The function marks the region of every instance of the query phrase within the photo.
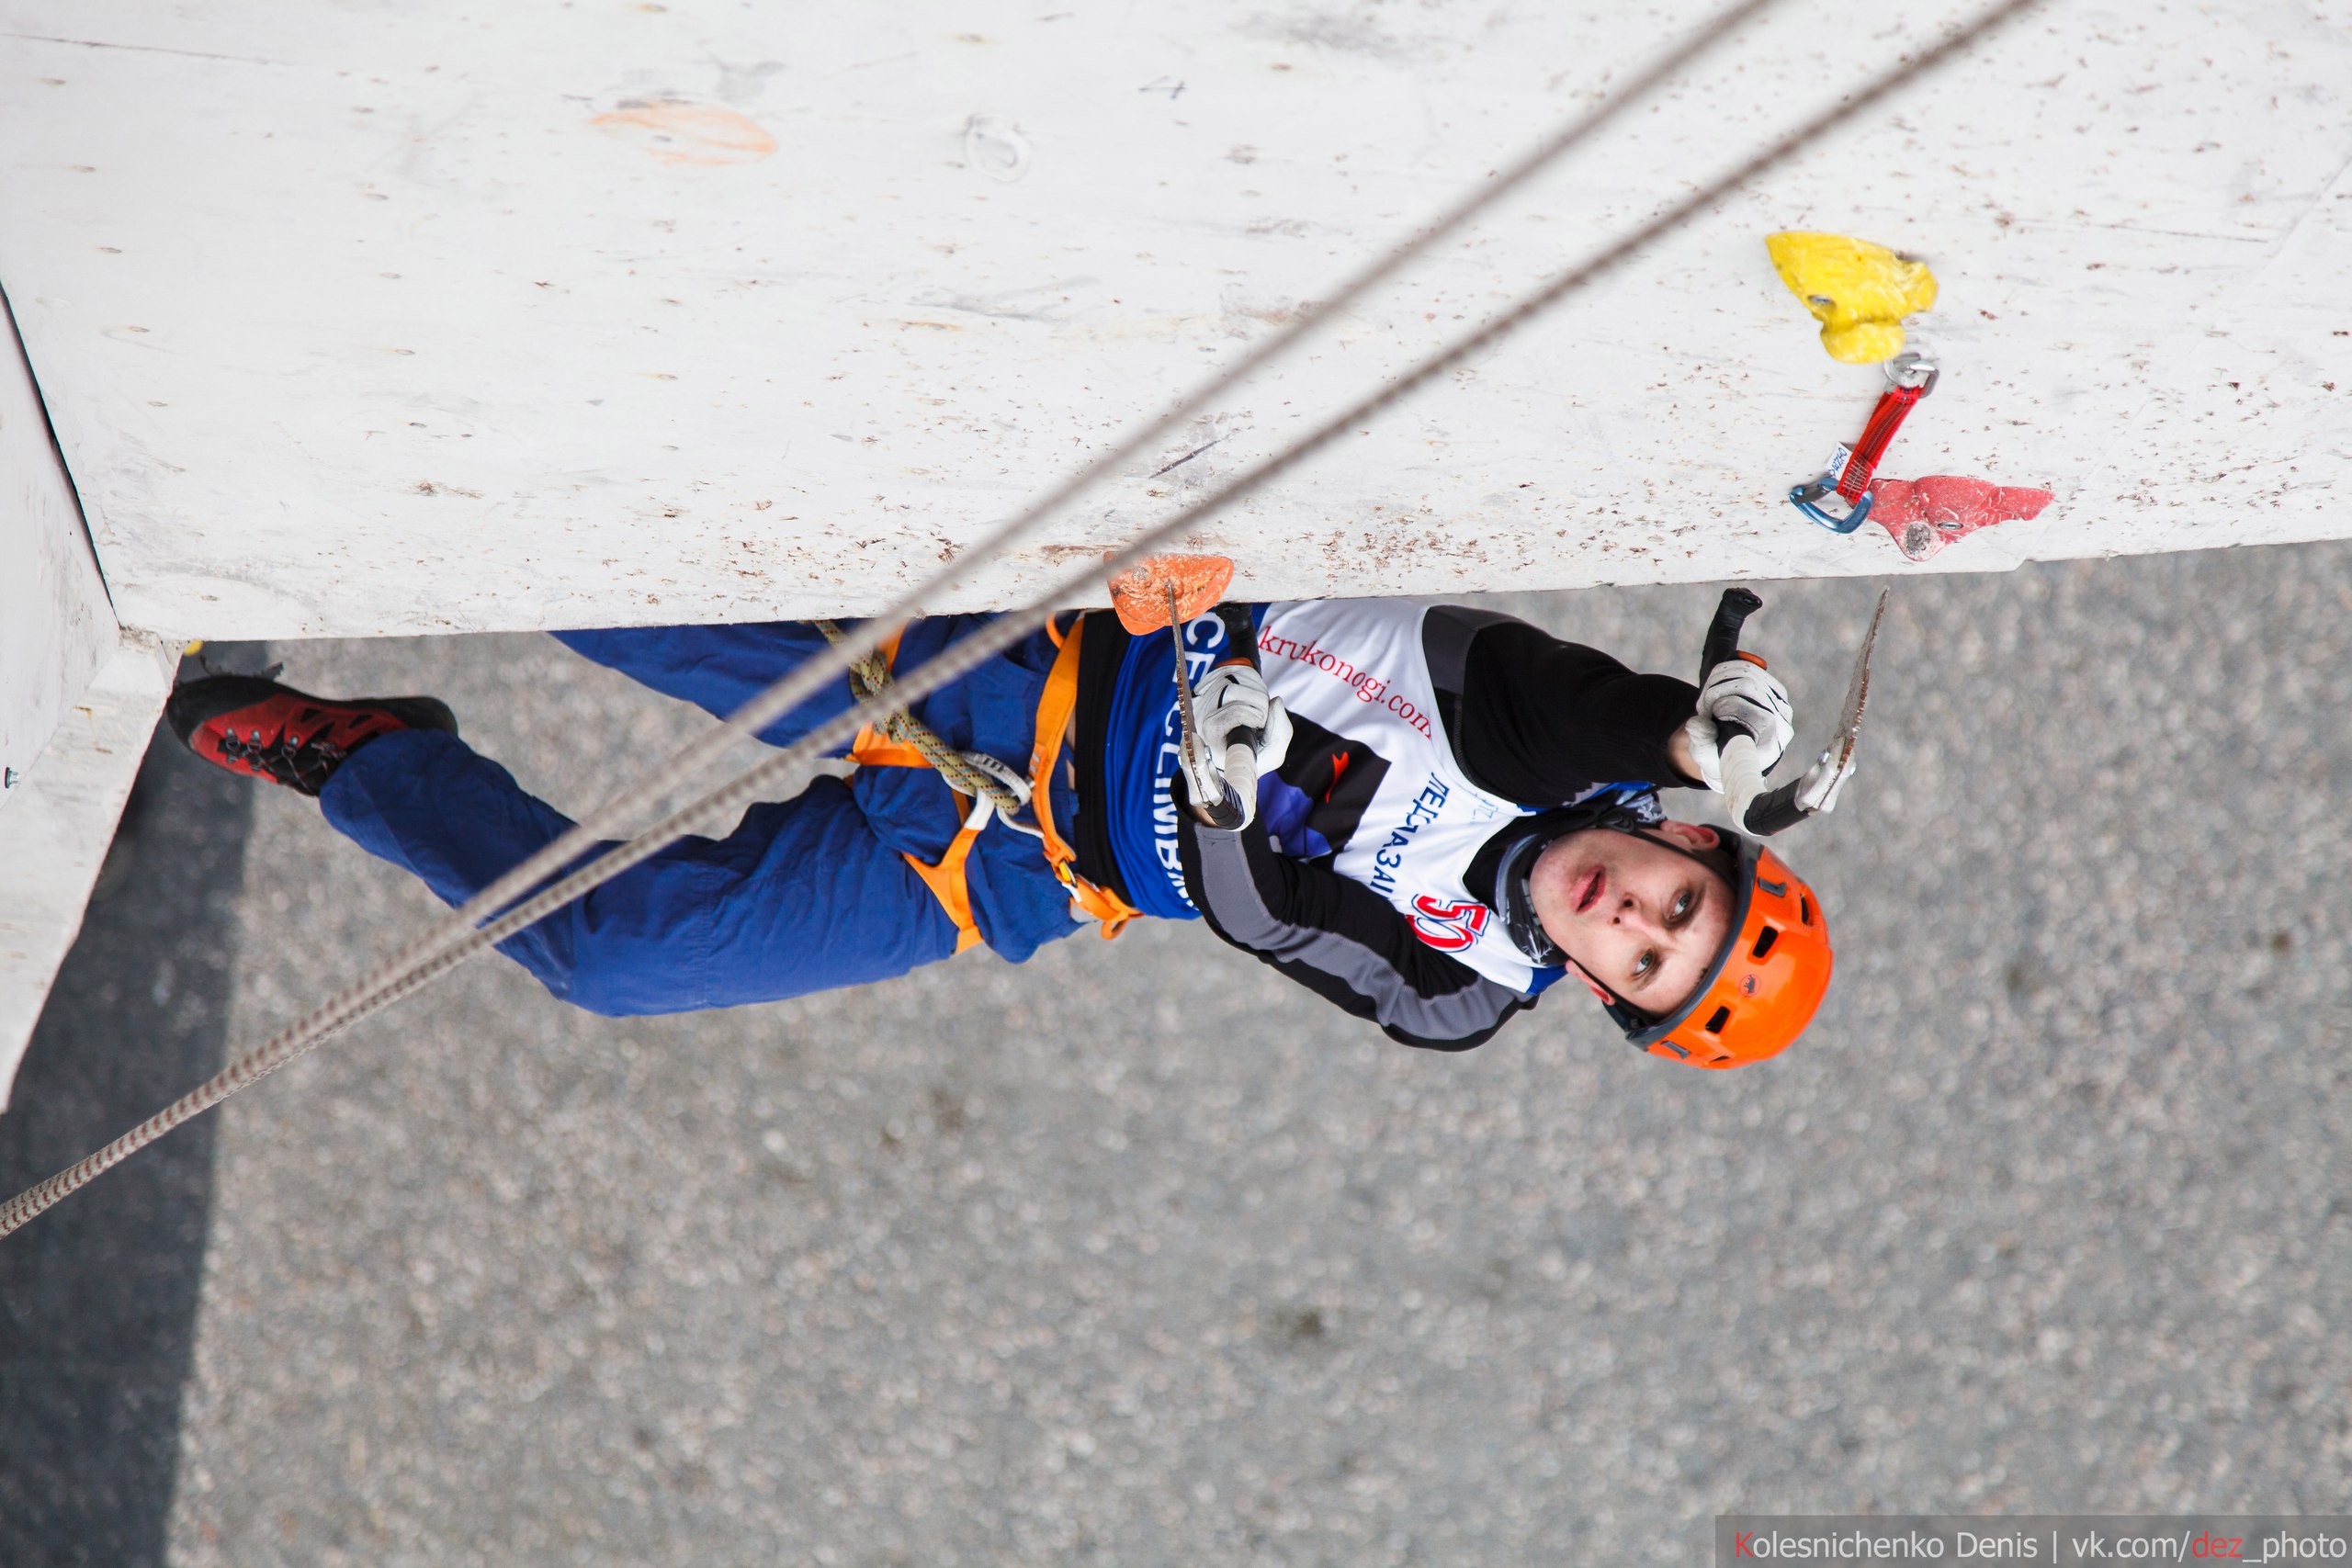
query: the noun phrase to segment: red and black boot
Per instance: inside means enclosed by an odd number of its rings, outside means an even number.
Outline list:
[[[337,767],[360,747],[387,734],[411,728],[458,732],[457,718],[447,705],[432,697],[374,698],[336,701],[313,696],[260,676],[227,675],[199,680],[176,687],[167,705],[164,716],[181,740],[201,759],[232,772],[267,779],[311,796],[318,795]]]

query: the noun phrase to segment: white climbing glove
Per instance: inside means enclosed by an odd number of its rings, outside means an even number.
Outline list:
[[[1745,728],[1754,738],[1759,772],[1768,774],[1793,739],[1792,705],[1785,688],[1761,666],[1742,659],[1726,660],[1709,671],[1699,696],[1696,712],[1684,727],[1693,759],[1707,787],[1719,793],[1724,789],[1718,739],[1718,722],[1728,719]]]
[[[1229,801],[1238,801],[1241,827],[1255,818],[1258,777],[1281,766],[1292,737],[1292,724],[1283,703],[1271,694],[1261,674],[1247,663],[1234,662],[1216,667],[1194,689],[1193,708],[1196,733],[1203,751],[1203,766],[1216,774]]]

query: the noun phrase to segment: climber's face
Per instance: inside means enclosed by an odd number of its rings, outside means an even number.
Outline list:
[[[1671,1012],[1694,995],[1724,942],[1731,915],[1731,887],[1724,875],[1675,847],[1699,852],[1717,848],[1722,841],[1713,828],[1668,820],[1637,834],[1595,828],[1566,834],[1543,851],[1530,874],[1529,892],[1535,914],[1551,939],[1582,969],[1632,1006],[1655,1017]]]

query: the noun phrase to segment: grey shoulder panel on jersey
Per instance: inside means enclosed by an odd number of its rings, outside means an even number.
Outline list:
[[[1237,943],[1281,961],[1300,964],[1337,978],[1371,1002],[1378,1023],[1424,1040],[1461,1040],[1490,1031],[1530,998],[1481,976],[1457,992],[1427,997],[1408,987],[1398,970],[1371,947],[1340,933],[1283,922],[1268,908],[1251,873],[1241,832],[1202,829],[1197,831],[1204,893],[1224,931]]]

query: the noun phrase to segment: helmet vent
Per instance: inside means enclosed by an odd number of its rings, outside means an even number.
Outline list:
[[[1769,955],[1778,939],[1778,929],[1768,925],[1761,931],[1755,943],[1751,953],[1751,960],[1761,961]]]
[[[1719,1034],[1730,1019],[1730,1008],[1726,1005],[1718,1008],[1704,1027],[1705,1032],[1712,1034]]]
[[[1815,919],[1813,908],[1808,898],[1801,894],[1799,900],[1801,922],[1809,927],[1815,924]]]

